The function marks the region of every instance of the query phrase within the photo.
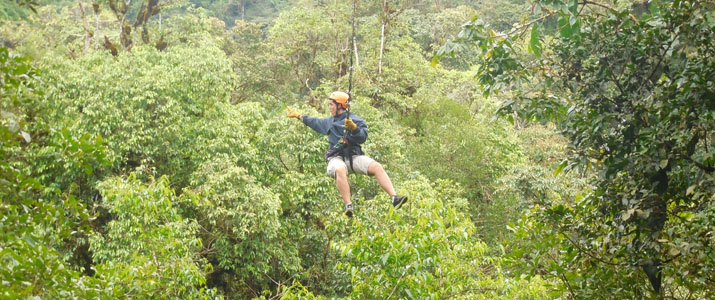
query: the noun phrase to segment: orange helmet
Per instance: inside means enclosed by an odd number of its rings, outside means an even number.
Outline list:
[[[336,91],[332,93],[331,92],[329,99],[337,103],[342,105],[343,108],[347,108],[347,103],[349,99],[349,95],[347,93],[340,91]]]

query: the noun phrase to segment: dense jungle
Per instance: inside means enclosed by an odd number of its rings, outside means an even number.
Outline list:
[[[715,293],[715,172],[715,3],[710,0],[129,0],[0,0],[0,299],[711,299]],[[291,112],[321,118],[331,117],[329,94],[337,90],[350,92],[350,112],[364,119],[370,131],[361,149],[383,167],[398,193],[410,198],[397,208],[373,176],[348,175],[354,214],[350,219],[334,178],[325,173],[328,138],[287,115]]]

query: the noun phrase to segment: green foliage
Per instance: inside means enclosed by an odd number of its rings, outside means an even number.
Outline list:
[[[255,101],[262,100],[268,107],[269,103],[285,101],[281,95],[290,92],[282,86],[281,78],[282,73],[273,71],[278,67],[282,67],[279,58],[271,54],[271,46],[263,42],[263,32],[259,24],[237,21],[229,33],[228,44],[231,44],[226,51],[230,56],[236,76],[236,87],[232,94],[232,102]]]
[[[163,177],[146,185],[138,181],[133,173],[127,179],[112,178],[100,183],[99,188],[103,197],[103,207],[113,218],[107,224],[102,233],[96,232],[89,237],[90,249],[96,264],[97,277],[104,280],[114,289],[110,297],[131,297],[143,298],[148,297],[171,298],[183,297],[192,298],[209,295],[213,292],[205,290],[205,269],[211,267],[199,255],[201,241],[197,236],[199,228],[195,220],[182,218],[177,203],[183,200],[177,198],[169,186],[168,177]]]
[[[588,177],[572,172],[565,172],[558,174],[554,170],[558,168],[567,150],[567,144],[564,137],[557,133],[552,126],[541,126],[537,124],[531,124],[527,127],[519,129],[516,133],[521,144],[524,158],[519,164],[515,164],[501,177],[497,179],[493,198],[499,201],[494,201],[489,205],[478,209],[482,217],[478,219],[483,224],[486,238],[494,238],[498,241],[506,240],[510,241],[507,223],[516,223],[526,211],[536,206],[548,205],[548,203],[562,203],[576,197],[588,184]]]
[[[32,13],[37,13],[36,7],[43,5],[51,4],[60,5],[58,4],[66,5],[69,0],[11,0],[0,2],[0,20],[16,20],[28,17]]]
[[[201,8],[188,8],[185,13],[171,18],[167,20],[167,26],[170,30],[161,31],[162,38],[170,45],[185,44],[200,46],[207,43],[221,47],[224,42],[224,38],[225,24],[219,19],[215,17],[210,17],[210,12]]]
[[[56,193],[42,193],[46,189],[28,170],[29,162],[32,158],[31,145],[38,142],[34,138],[36,122],[32,115],[26,115],[39,93],[35,89],[39,82],[38,71],[32,65],[29,58],[15,55],[6,48],[0,48],[1,117],[0,130],[0,213],[0,262],[0,279],[4,298],[24,298],[41,295],[51,298],[89,298],[98,297],[96,281],[90,278],[84,277],[66,262],[65,255],[56,249],[63,246],[63,241],[71,239],[85,231],[85,227],[76,225],[87,221],[89,217],[85,206],[72,195]],[[73,161],[82,161],[84,156],[89,157],[93,155],[78,148],[76,152],[68,153],[67,159]]]
[[[406,37],[395,38],[391,42],[391,51],[385,54],[383,58],[382,74],[376,76],[368,75],[371,81],[362,85],[361,88],[368,93],[369,97],[373,99],[373,105],[392,113],[405,114],[415,109],[419,102],[415,101],[415,94],[422,87],[427,86],[429,81],[434,81],[439,75],[438,71],[425,64],[421,49],[411,38]],[[368,70],[377,70],[377,60],[373,59],[363,65],[364,72],[372,72]]]
[[[518,27],[508,33],[497,33],[476,18],[463,28],[458,41],[478,45],[484,54],[477,78],[488,95],[510,87],[517,93],[513,100],[504,102],[499,110],[506,115],[524,120],[556,120],[569,140],[571,149],[569,157],[557,170],[592,169],[598,174],[592,180],[593,190],[564,203],[555,202],[535,211],[532,217],[547,222],[533,228],[536,235],[552,230],[559,232],[552,245],[560,248],[558,261],[566,263],[551,273],[562,280],[573,296],[600,297],[616,294],[620,297],[630,298],[659,293],[667,297],[702,296],[713,293],[707,270],[714,258],[700,246],[710,243],[710,239],[695,233],[698,225],[713,227],[708,211],[714,195],[712,130],[715,126],[712,86],[714,25],[711,3],[700,1],[668,1],[646,4],[647,10],[632,10],[629,4],[616,5],[557,1],[538,1],[534,11],[544,18],[557,18],[558,35],[552,39],[543,38],[538,27],[532,27],[529,48],[537,58],[522,55],[518,38],[529,26]],[[548,246],[533,244],[531,248],[543,256]],[[453,52],[451,45],[446,45],[438,57]],[[570,275],[581,274],[583,279]]]
[[[1,174],[0,181],[2,187],[0,211],[3,216],[0,225],[3,229],[0,239],[0,257],[3,262],[3,267],[0,271],[4,288],[10,297],[21,297],[41,293],[61,293],[73,289],[57,281],[60,277],[69,280],[73,278],[77,280],[77,274],[71,270],[66,269],[58,253],[48,246],[52,244],[56,237],[64,238],[70,236],[70,229],[64,226],[66,221],[65,210],[60,204],[68,205],[68,213],[77,206],[77,202],[74,198],[68,199],[65,204],[56,197],[51,197],[48,201],[39,197],[42,186],[33,178],[10,166],[9,156],[6,148],[12,140],[5,140],[6,135],[3,131],[2,150],[3,161],[0,165]],[[50,231],[54,223],[58,223],[57,229]]]
[[[4,1],[0,3],[0,20],[15,20],[27,17],[29,15],[26,9],[24,9],[19,5],[10,1]]]
[[[280,203],[277,195],[261,185],[244,169],[234,165],[233,160],[223,156],[218,156],[211,160],[207,161],[193,174],[192,185],[197,186],[199,215],[206,220],[202,226],[209,236],[203,239],[210,243],[214,254],[208,256],[209,260],[218,262],[219,267],[233,272],[240,280],[249,281],[253,278],[260,278],[262,274],[296,270],[295,261],[291,261],[292,253],[283,253],[279,241],[280,221]],[[280,266],[279,270],[272,271],[272,265]]]
[[[484,1],[479,1],[481,5],[474,8],[478,10],[476,16],[488,23],[492,27],[499,31],[510,29],[515,24],[517,24],[527,18],[530,10],[529,9],[532,5],[534,1],[516,0],[488,0]]]
[[[518,143],[505,125],[490,124],[485,115],[479,114],[471,114],[461,106],[449,100],[442,100],[423,110],[422,127],[425,133],[418,140],[412,153],[415,157],[414,161],[420,170],[431,177],[449,179],[461,184],[466,190],[468,199],[485,199],[491,192],[489,186],[505,173],[511,166],[519,161],[519,154]],[[441,164],[434,164],[432,160],[435,157],[441,157]],[[440,136],[441,140],[434,140],[432,136]]]
[[[189,2],[195,6],[204,8],[212,12],[212,15],[222,19],[225,24],[230,25],[240,21],[248,21],[256,23],[268,23],[278,16],[278,12],[291,4],[288,0],[256,1],[258,0],[240,0],[236,1],[230,0],[190,0]]]
[[[416,43],[420,45],[426,57],[430,57],[447,41],[455,38],[454,34],[458,31],[462,24],[470,20],[472,16],[478,13],[473,8],[465,6],[446,9],[438,12],[425,14],[417,10],[407,10],[402,16],[408,24],[409,36],[413,37]],[[442,65],[456,68],[462,70],[467,70],[475,61],[476,54],[473,47],[465,47],[460,49],[461,55],[451,58],[447,58],[442,61]]]
[[[298,281],[294,281],[290,286],[281,286],[279,290],[278,294],[281,298],[275,297],[270,298],[272,299],[274,298],[284,300],[305,300],[326,299],[319,296],[317,297],[306,288]],[[267,300],[266,296],[254,299]]]
[[[343,6],[321,7],[317,9],[295,8],[282,12],[268,31],[266,41],[271,50],[271,55],[277,56],[281,73],[277,74],[291,89],[300,91],[305,94],[311,89],[319,85],[324,77],[336,78],[346,73],[347,69],[344,65],[349,61],[349,24],[347,14],[347,7]]]
[[[522,147],[515,133],[509,125],[502,121],[489,122],[494,106],[474,94],[472,106],[478,112],[472,112],[464,107],[469,94],[464,85],[458,85],[452,92],[456,100],[440,99],[432,99],[433,103],[422,105],[417,109],[414,117],[420,118],[412,125],[418,129],[418,134],[411,140],[412,149],[409,153],[411,166],[430,178],[450,179],[461,186],[465,192],[464,196],[470,201],[468,212],[472,220],[482,228],[476,235],[487,242],[494,242],[505,235],[505,226],[508,221],[514,221],[526,207],[526,200],[503,191],[511,182],[513,173],[520,173],[527,164],[522,153],[526,149]],[[439,157],[440,163],[435,164],[435,157]],[[433,138],[439,136],[439,140]]]
[[[513,278],[502,266],[499,249],[485,246],[508,219],[514,219],[528,201],[517,196],[525,189],[551,194],[546,180],[518,189],[528,175],[514,170],[524,164],[523,149],[505,122],[487,122],[495,105],[481,98],[465,72],[428,67],[426,50],[447,37],[451,28],[464,21],[468,8],[440,10],[472,1],[420,1],[388,4],[398,10],[379,17],[376,2],[358,6],[358,63],[353,76],[355,101],[351,109],[367,120],[371,136],[363,149],[385,167],[400,193],[411,195],[408,205],[395,212],[388,198],[371,176],[350,176],[357,217],[352,221],[345,219],[334,180],[325,174],[326,138],[284,115],[287,104],[310,116],[327,116],[325,96],[335,89],[346,89],[350,48],[351,1],[303,1],[283,12],[270,27],[245,21],[223,22],[236,16],[236,5],[287,7],[286,1],[196,1],[192,2],[212,10],[184,7],[190,1],[173,1],[162,9],[161,26],[155,16],[147,27],[152,40],[139,42],[140,30],[132,28],[133,45],[113,55],[103,46],[105,36],[120,49],[119,18],[102,4],[98,15],[87,9],[88,32],[76,3],[65,7],[39,7],[36,17],[0,26],[4,41],[37,58],[43,70],[43,85],[29,85],[36,76],[27,59],[8,55],[2,77],[19,80],[3,87],[2,196],[3,233],[2,238],[2,286],[12,297],[85,298],[248,298],[255,297],[292,299],[339,298],[393,298],[543,299],[549,282],[536,275],[527,280]],[[380,26],[388,20],[384,48],[380,57]],[[143,1],[132,1],[127,17],[132,19]],[[463,71],[472,58],[454,63]],[[456,158],[444,164],[435,154]],[[682,230],[702,234],[698,226]],[[693,217],[702,223],[708,215]]]
[[[67,14],[58,13],[53,8],[46,6],[38,7],[38,13],[30,15],[26,20],[13,22],[4,22],[1,27],[2,37],[2,43],[12,48],[18,53],[38,59],[45,55],[50,49],[60,51],[70,49],[79,49],[79,45],[80,41],[74,37],[70,37],[70,35],[79,33],[81,28],[68,28],[63,31],[55,26],[58,23],[63,23],[68,22],[67,18],[61,18]],[[42,20],[42,24],[40,27],[38,19]]]
[[[101,175],[105,167],[109,163],[106,159],[106,149],[100,136],[93,136],[87,133],[78,138],[71,133],[67,128],[62,128],[59,132],[51,128],[45,146],[34,149],[28,149],[30,163],[30,167],[36,178],[51,191],[59,192],[63,191],[75,194],[82,198],[89,197],[91,186]]]
[[[7,48],[3,47],[0,50],[0,75],[0,95],[3,99],[1,108],[9,114],[13,112],[19,113],[23,105],[31,102],[38,92],[34,89],[39,78],[37,70],[33,68],[31,57],[25,57],[12,53]],[[3,120],[11,118],[11,116],[3,116]],[[24,138],[29,142],[28,138]]]
[[[185,168],[185,144],[191,142],[191,136],[187,136],[187,125],[197,122],[214,104],[227,101],[230,93],[230,73],[227,68],[227,62],[221,51],[211,44],[203,44],[202,51],[196,52],[194,47],[173,47],[164,53],[150,47],[136,47],[132,52],[115,59],[107,54],[98,53],[76,61],[62,61],[49,65],[53,71],[47,73],[47,80],[51,87],[47,92],[48,100],[54,112],[48,119],[61,124],[73,120],[74,127],[81,133],[99,134],[105,137],[104,142],[110,150],[107,155],[114,169],[130,169],[142,165],[156,169],[161,174],[174,174]],[[188,55],[195,56],[192,60],[183,59]]]
[[[346,269],[352,278],[353,288],[350,298],[372,298],[467,299],[492,299],[496,298],[511,299],[541,299],[544,291],[539,287],[540,281],[535,278],[533,282],[519,281],[506,284],[498,279],[501,273],[495,258],[486,256],[487,245],[473,238],[476,229],[464,212],[468,206],[466,200],[457,196],[462,193],[448,181],[440,181],[432,185],[421,179],[405,182],[410,188],[411,202],[398,211],[382,209],[387,199],[378,197],[364,204],[364,208],[358,211],[360,217],[354,221],[351,239],[346,244],[339,243],[335,245],[345,259],[337,266]]]

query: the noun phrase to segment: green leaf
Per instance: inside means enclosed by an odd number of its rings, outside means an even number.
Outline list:
[[[561,7],[561,12],[568,15],[570,11],[569,12],[570,6],[568,3],[559,3],[561,4],[560,9]]]
[[[29,143],[31,142],[31,137],[27,132],[23,131],[21,131],[20,134],[28,144]]]
[[[390,254],[389,252],[384,254],[381,257],[381,261],[384,266],[386,264],[388,259],[389,259]]]
[[[671,247],[668,252],[670,256],[675,256],[681,253],[677,248],[673,247]]]
[[[571,37],[573,33],[572,27],[569,24],[569,19],[565,18],[566,17],[561,17],[558,21],[558,26],[560,34],[562,37],[567,38]]]
[[[623,221],[627,221],[632,216],[635,211],[635,209],[630,209],[628,210],[622,214],[621,218]]]
[[[93,170],[91,165],[87,164],[86,164],[82,167],[84,167],[85,174],[89,175],[92,173],[92,169]]]
[[[33,237],[29,235],[26,235],[23,237],[26,242],[32,247],[34,247],[36,244],[35,238],[34,240]]]
[[[541,57],[541,50],[540,33],[539,27],[538,23],[535,23],[532,27],[530,41],[529,46],[529,50],[534,53],[537,57]]]
[[[692,185],[688,187],[686,191],[686,195],[690,195],[693,194],[694,189],[698,186],[696,185]]]
[[[665,169],[667,167],[668,163],[668,159],[664,159],[666,160],[661,160],[660,163],[660,167],[661,169]]]
[[[31,66],[29,65],[20,65],[13,71],[14,75],[21,75],[25,74],[30,70]]]
[[[652,1],[654,2],[650,5],[648,7],[649,10],[652,15],[656,15],[660,14],[660,7],[661,6],[657,5],[656,1]]]
[[[567,160],[563,160],[559,165],[554,171],[554,177],[558,176],[564,169],[568,164],[568,162]]]
[[[431,60],[431,65],[432,67],[436,67],[440,60],[442,56],[438,54],[438,55],[433,56]]]

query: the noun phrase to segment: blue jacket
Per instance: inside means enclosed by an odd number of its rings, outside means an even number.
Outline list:
[[[328,135],[329,145],[328,151],[332,150],[333,147],[339,146],[338,142],[343,136],[345,128],[344,123],[347,112],[335,116],[331,116],[324,118],[319,118],[307,116],[302,116],[303,123],[311,128],[318,133]],[[351,112],[350,117],[357,126],[356,130],[352,131],[348,131],[347,139],[350,145],[357,149],[361,154],[362,152],[360,145],[366,141],[368,134],[368,129],[364,120]]]

